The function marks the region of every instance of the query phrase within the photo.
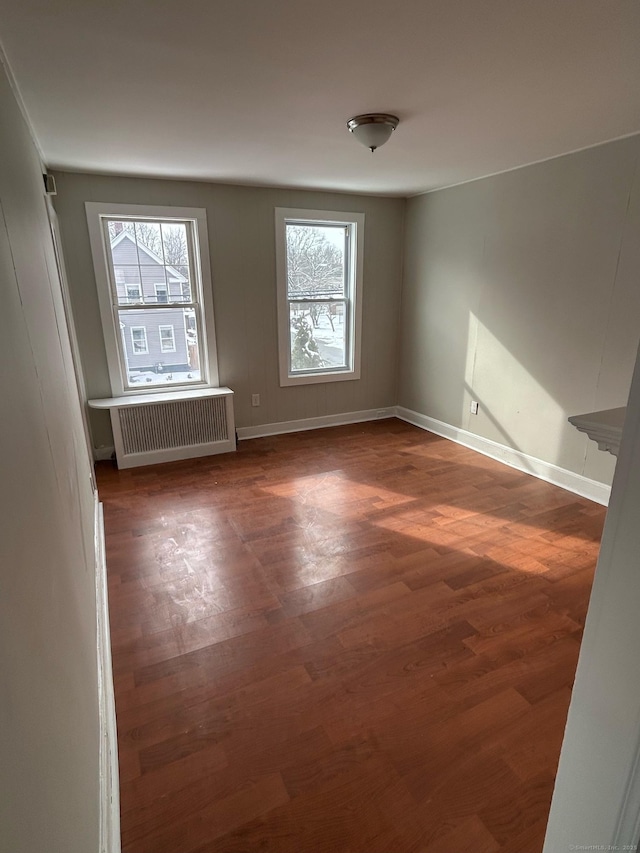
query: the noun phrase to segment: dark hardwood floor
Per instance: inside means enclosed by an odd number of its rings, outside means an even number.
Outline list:
[[[99,465],[99,492],[104,504],[121,780],[123,853],[492,853],[540,853],[605,511],[599,506],[396,420],[386,421],[242,442],[236,454],[121,472]]]

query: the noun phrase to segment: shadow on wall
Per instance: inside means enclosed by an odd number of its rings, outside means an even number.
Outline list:
[[[568,414],[550,392],[547,385],[542,385],[529,371],[475,315],[469,314],[469,352],[473,357],[467,357],[467,370],[464,383],[462,418],[467,420],[471,432],[479,429],[484,437],[508,446],[518,451],[557,463],[564,455],[562,446]],[[472,399],[480,404],[477,418],[469,413]]]
[[[640,264],[640,137],[635,137],[408,201],[405,236],[405,282],[403,294],[403,350],[400,374],[400,404],[571,471],[606,482],[613,474],[614,462],[566,423],[569,415],[626,404],[640,330],[640,291],[636,285]],[[478,417],[469,414],[470,399],[482,402]]]
[[[589,409],[580,401],[586,398],[593,400],[592,407],[597,407],[596,389],[590,391],[585,385],[593,374],[589,364],[583,364],[577,352],[568,360],[557,358],[558,346],[552,341],[537,340],[536,327],[545,318],[532,316],[530,332],[513,337],[508,347],[475,314],[469,313],[469,342],[465,380],[463,386],[461,420],[468,430],[527,455],[579,473],[583,471],[590,453],[596,457],[595,470],[606,478],[608,467],[612,476],[616,461],[604,455],[599,459],[596,449],[568,423],[569,416]],[[470,413],[471,400],[479,402],[478,416]],[[625,405],[628,390],[614,403]],[[505,323],[508,337],[513,323]],[[529,370],[529,365],[535,365],[536,375]],[[524,458],[523,465],[534,472]]]

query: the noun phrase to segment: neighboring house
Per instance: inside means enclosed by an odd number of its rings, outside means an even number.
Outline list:
[[[190,354],[189,341],[193,334],[195,340],[195,318],[189,310],[172,307],[165,309],[120,312],[120,323],[128,365],[129,373],[158,372],[196,370],[198,366],[193,345]],[[146,247],[139,245],[140,257],[135,241],[128,233],[122,232],[110,241],[118,303],[122,305],[141,303],[160,307],[163,303],[188,302],[189,279],[173,266],[165,265],[161,259]]]

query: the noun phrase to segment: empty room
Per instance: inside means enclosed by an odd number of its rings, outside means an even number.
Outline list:
[[[636,850],[640,839],[640,683],[636,624],[640,600],[640,73],[640,8],[635,0],[349,2],[117,2],[0,1],[0,175],[3,389],[0,836],[1,853],[554,853],[583,849]]]

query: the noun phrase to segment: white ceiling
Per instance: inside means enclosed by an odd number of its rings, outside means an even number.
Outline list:
[[[640,2],[634,0],[359,0],[0,0],[0,38],[48,165],[62,169],[403,195],[408,195],[477,178],[640,131]],[[345,123],[353,114],[375,111],[396,113],[402,122],[385,147],[371,154],[347,132]]]

